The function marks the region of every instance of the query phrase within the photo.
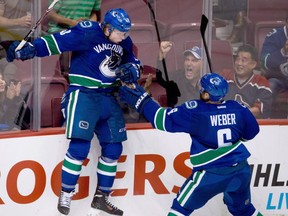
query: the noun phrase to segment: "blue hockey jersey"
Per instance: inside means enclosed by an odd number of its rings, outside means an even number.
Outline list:
[[[259,126],[255,118],[248,108],[231,99],[220,104],[213,104],[207,103],[201,100],[194,100],[188,101],[181,105],[173,109],[170,108],[166,109],[161,107],[152,100],[145,104],[144,113],[145,117],[150,121],[155,128],[169,132],[184,132],[190,134],[192,141],[190,152],[190,158],[194,171],[218,167],[232,166],[232,165],[245,160],[251,155],[242,142],[253,138],[259,133]]]
[[[267,35],[264,41],[263,46],[261,52],[261,63],[262,67],[266,70],[268,74],[266,75],[270,78],[271,77],[281,78],[280,79],[284,78],[288,79],[288,55],[284,55],[281,51],[281,50],[285,45],[285,44],[288,39],[288,29],[285,25],[284,27],[274,29],[270,32]]]
[[[54,55],[67,51],[72,51],[71,64],[69,74],[70,87],[79,88],[83,87],[93,89],[112,91],[116,80],[115,70],[118,66],[129,62],[140,65],[140,61],[133,55],[133,44],[130,37],[128,37],[120,43],[116,44],[108,40],[104,34],[100,25],[100,23],[88,21],[83,21],[74,27],[54,34],[44,36],[35,40],[33,43],[36,49],[36,56],[40,57]]]

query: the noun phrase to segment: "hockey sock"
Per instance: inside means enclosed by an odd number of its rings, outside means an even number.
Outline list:
[[[62,169],[62,190],[66,192],[70,192],[74,190],[81,172],[82,166],[83,161],[78,161],[80,160],[73,159],[66,154],[63,162]]]
[[[99,189],[104,192],[110,193],[111,189],[113,185],[116,174],[117,166],[117,160],[114,160],[107,158],[100,157],[98,162],[97,171],[98,185],[98,189]]]

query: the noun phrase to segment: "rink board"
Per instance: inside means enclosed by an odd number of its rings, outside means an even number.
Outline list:
[[[128,130],[128,141],[124,142],[124,149],[118,165],[117,176],[114,186],[115,191],[112,198],[114,204],[124,210],[124,216],[142,216],[146,215],[161,216],[166,216],[176,192],[190,172],[189,154],[190,138],[187,134],[177,133],[173,134],[150,129],[145,130]],[[64,134],[42,136],[0,139],[1,156],[0,161],[0,215],[16,216],[20,215],[35,216],[54,216],[58,215],[56,207],[60,185],[60,169],[68,144]],[[288,215],[288,161],[287,157],[288,149],[288,126],[267,126],[261,126],[261,132],[254,140],[246,143],[252,154],[249,160],[253,171],[251,182],[253,204],[265,215]],[[96,183],[96,166],[99,150],[98,141],[94,137],[88,159],[83,167],[78,187],[78,193],[72,203],[70,216],[85,216],[89,210]],[[192,214],[200,216],[208,215],[221,216],[230,215],[222,201],[222,195],[219,195],[207,203],[204,207]]]

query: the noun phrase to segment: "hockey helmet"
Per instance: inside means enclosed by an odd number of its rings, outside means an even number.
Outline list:
[[[128,32],[131,28],[131,21],[129,16],[125,10],[121,8],[116,8],[118,9],[112,9],[107,11],[104,17],[104,21],[103,25],[106,26],[108,25],[106,24],[110,24],[110,27],[109,32],[111,32],[115,29],[116,29],[122,32]]]
[[[228,84],[226,80],[221,76],[215,73],[208,73],[210,74],[206,74],[200,79],[201,88],[200,92],[206,92],[209,94],[210,98],[210,100],[215,102],[223,100],[228,91]]]

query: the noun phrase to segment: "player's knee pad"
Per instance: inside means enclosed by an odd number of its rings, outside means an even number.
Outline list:
[[[100,143],[100,144],[102,148],[101,152],[102,158],[108,158],[112,160],[118,160],[122,153],[123,147],[121,142],[117,142],[119,143]]]
[[[73,158],[77,160],[83,161],[84,160],[87,158],[90,148],[90,141],[88,141],[80,139],[71,139],[68,150],[68,154]]]

